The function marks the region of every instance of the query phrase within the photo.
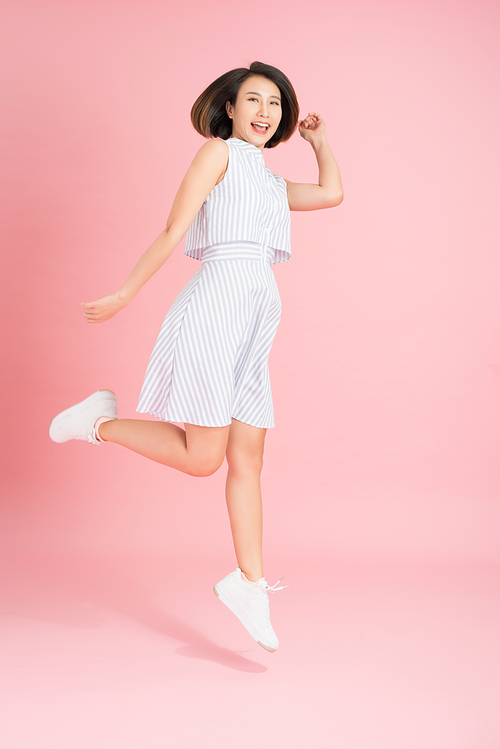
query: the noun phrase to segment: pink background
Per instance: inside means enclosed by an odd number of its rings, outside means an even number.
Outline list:
[[[499,677],[498,594],[500,495],[500,263],[498,226],[500,9],[494,2],[329,2],[252,4],[107,0],[34,3],[24,0],[3,4],[2,71],[2,294],[3,362],[2,621],[8,636],[2,682],[7,713],[1,749],[181,747],[387,749],[499,749],[500,735],[492,694]],[[212,585],[235,566],[223,494],[226,468],[206,480],[184,476],[113,446],[50,443],[47,430],[54,414],[102,387],[116,391],[121,416],[133,417],[145,369],[164,314],[199,264],[183,255],[182,246],[127,309],[103,326],[86,325],[78,305],[117,290],[138,258],[163,229],[178,184],[203,139],[190,127],[189,109],[201,90],[222,72],[258,59],[281,67],[295,85],[302,113],[320,111],[342,175],[345,199],[335,210],[292,214],[292,261],[274,267],[284,308],[270,360],[277,428],[267,431],[264,476],[266,577],[271,584],[285,571],[290,587],[271,599],[281,648],[274,657],[260,650],[210,593]],[[293,181],[316,181],[317,172],[311,147],[297,135],[265,156],[271,170]]]

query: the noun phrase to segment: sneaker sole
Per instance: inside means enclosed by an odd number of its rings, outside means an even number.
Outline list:
[[[86,408],[102,401],[109,401],[111,396],[111,401],[116,401],[116,397],[114,391],[105,390],[101,390],[93,394],[83,401],[67,409],[56,416],[51,423],[49,430],[49,437],[55,442],[59,441],[54,439],[53,434],[53,429],[58,423],[71,414],[82,412],[86,410]],[[97,397],[98,394],[102,397]]]
[[[226,587],[220,581],[213,588],[215,594],[236,616],[256,642],[267,651],[272,653],[276,652],[276,648],[266,644],[260,639],[261,635],[258,631],[247,613],[243,607]]]

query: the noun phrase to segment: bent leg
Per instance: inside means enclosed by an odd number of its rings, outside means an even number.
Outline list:
[[[99,427],[99,434],[104,441],[114,442],[154,461],[194,476],[207,476],[213,474],[221,465],[224,459],[230,426],[220,427],[206,427],[185,423],[185,430],[174,424],[167,422],[156,422],[144,420],[118,419],[105,422]]]
[[[226,453],[228,472],[226,484],[226,499],[234,545],[238,565],[250,581],[256,581],[263,576],[262,553],[262,504],[260,479],[263,463],[264,442],[267,431],[233,419],[229,431]]]

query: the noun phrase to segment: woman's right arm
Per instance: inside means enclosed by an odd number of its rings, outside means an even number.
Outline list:
[[[89,323],[103,322],[111,318],[127,305],[149,279],[165,263],[188,230],[209,193],[220,180],[225,171],[228,161],[228,146],[220,138],[208,141],[200,148],[181,183],[172,205],[165,229],[141,257],[120,290],[114,294],[89,303],[82,303],[83,313]]]

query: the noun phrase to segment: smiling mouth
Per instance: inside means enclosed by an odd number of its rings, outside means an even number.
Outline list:
[[[258,134],[263,134],[267,133],[268,129],[269,129],[270,125],[265,123],[253,122],[251,125],[255,132],[260,133]]]

